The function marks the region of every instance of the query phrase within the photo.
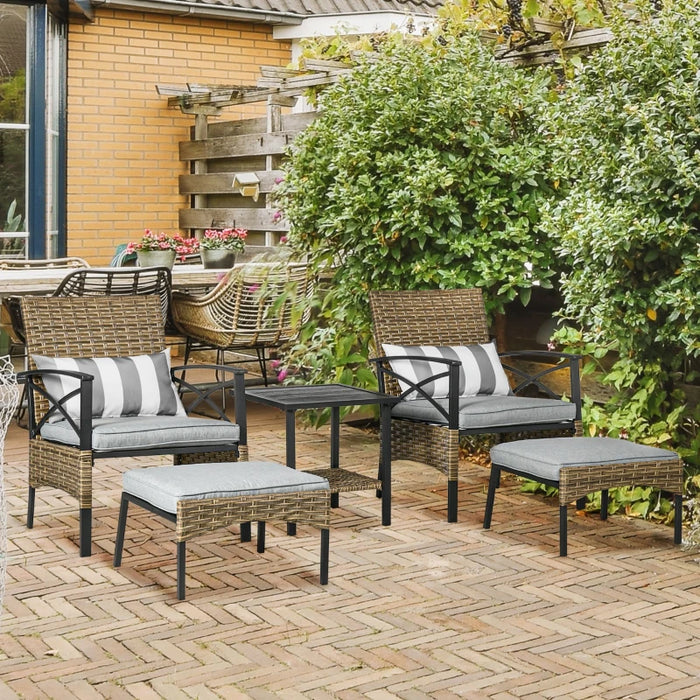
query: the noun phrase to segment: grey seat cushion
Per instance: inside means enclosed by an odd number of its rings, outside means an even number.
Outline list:
[[[177,416],[139,416],[93,419],[93,452],[164,448],[229,443],[237,443],[241,434],[238,425],[220,420],[176,415]],[[41,430],[42,438],[70,445],[79,446],[78,436],[68,423],[64,420],[56,423],[44,425]]]
[[[624,440],[609,438],[560,437],[554,438],[519,440],[494,446],[490,452],[492,462],[497,465],[553,481],[559,481],[560,469],[572,467],[612,465],[636,461],[671,460],[679,459],[677,453],[671,451],[639,444]]]
[[[140,498],[169,513],[176,513],[178,500],[221,498],[320,490],[329,491],[328,481],[322,477],[272,462],[232,462],[152,467],[131,470],[123,474],[123,485],[124,491]]]
[[[476,396],[459,398],[459,429],[483,429],[504,427],[525,424],[543,424],[562,421],[574,421],[576,414],[576,404],[555,399],[534,398],[515,396],[503,396],[480,395]],[[446,425],[446,421],[427,399],[399,402],[392,410],[392,417],[414,419],[419,421]],[[435,401],[447,410],[448,399],[439,399]]]

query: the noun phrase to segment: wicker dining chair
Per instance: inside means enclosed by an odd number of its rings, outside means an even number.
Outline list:
[[[170,324],[170,306],[172,290],[171,271],[165,267],[146,267],[110,268],[90,268],[76,270],[67,274],[51,296],[63,297],[117,295],[155,295],[159,298],[164,326]]]
[[[145,356],[161,353],[166,347],[160,301],[156,295],[136,296],[113,295],[76,297],[22,297],[22,310],[31,370],[18,374],[29,387],[29,488],[27,526],[33,527],[35,491],[38,486],[49,486],[63,490],[78,500],[80,511],[80,555],[89,556],[91,551],[92,467],[96,458],[173,454],[175,463],[229,462],[248,458],[243,370],[212,365],[204,368],[223,376],[225,381],[209,383],[203,391],[183,379],[182,368],[172,367],[169,374],[175,388],[160,374],[143,384],[135,364]],[[161,410],[142,415],[97,414],[92,395],[100,389],[93,373],[51,368],[36,369],[41,357],[44,364],[58,364],[55,358],[90,358],[125,358],[129,359],[131,374],[119,372],[120,385],[106,384],[106,376],[100,376],[102,398],[111,397],[118,391],[123,398],[148,397],[154,392],[170,391],[170,402],[177,409],[166,416]],[[187,408],[189,412],[206,407],[216,418],[195,418],[183,413],[172,394],[179,385],[194,393],[194,398]],[[234,392],[235,424],[231,422],[212,397],[223,389]],[[62,396],[47,387],[50,375],[79,380],[79,389],[61,389]],[[70,413],[67,402],[79,396],[78,412]]]
[[[172,299],[172,313],[175,326],[187,338],[185,365],[194,349],[208,348],[217,350],[217,362],[224,364],[225,351],[255,350],[264,382],[267,384],[267,353],[282,346],[295,338],[310,314],[308,306],[299,304],[313,293],[312,278],[307,263],[250,263],[233,267],[215,289],[203,295],[196,296],[174,291]]]
[[[419,346],[465,346],[491,343],[482,291],[478,289],[455,290],[403,291],[371,291],[369,295],[375,347],[378,357],[373,359],[378,376],[380,390],[404,398],[392,408],[392,457],[426,463],[443,471],[448,479],[447,521],[457,521],[459,448],[460,436],[476,434],[518,434],[564,433],[581,435],[581,403],[578,355],[536,350],[499,353],[503,369],[510,377],[512,389],[508,395],[460,396],[460,361],[452,359],[434,359],[436,352],[421,350]],[[411,380],[391,369],[388,352],[383,349],[386,344],[407,347],[408,356],[392,357],[394,361],[413,361],[419,367],[427,367],[427,356],[431,356],[432,371],[426,370],[424,378]],[[568,401],[562,399],[547,384],[554,372],[568,374]],[[428,386],[438,379],[449,383],[449,391],[443,399],[426,395]],[[544,367],[531,374],[516,363],[522,359]]]

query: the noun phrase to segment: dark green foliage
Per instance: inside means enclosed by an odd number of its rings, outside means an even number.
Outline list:
[[[553,207],[545,226],[559,240],[558,253],[569,269],[562,281],[565,317],[571,327],[560,336],[565,344],[603,359],[608,351],[614,351],[615,363],[606,365],[606,380],[617,392],[605,408],[589,404],[587,415],[591,432],[604,431],[679,449],[690,459],[697,460],[697,418],[685,405],[682,384],[693,380],[693,360],[700,354],[700,5],[696,0],[633,23],[620,21],[614,26],[616,40],[594,54],[554,108],[552,134],[559,173],[572,184],[567,197]]]
[[[348,78],[321,94],[321,115],[295,143],[285,167],[287,174],[280,191],[280,203],[292,227],[290,244],[310,254],[317,265],[333,269],[332,290],[321,313],[322,329],[304,338],[295,355],[298,364],[316,369],[315,379],[337,379],[342,366],[353,375],[345,360],[357,352],[355,359],[365,366],[369,328],[368,289],[484,287],[490,312],[502,310],[504,304],[519,295],[527,302],[532,281],[525,262],[533,264],[535,277],[546,285],[556,272],[551,244],[541,233],[538,220],[544,202],[555,195],[548,145],[541,131],[541,115],[550,96],[550,71],[525,72],[495,62],[490,48],[470,35],[450,39],[446,48],[437,43],[396,40],[383,43],[381,52],[361,63]],[[321,369],[319,352],[328,352]]]

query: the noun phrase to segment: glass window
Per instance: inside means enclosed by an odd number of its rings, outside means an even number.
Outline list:
[[[0,3],[0,257],[23,257],[25,253],[27,233],[26,228],[26,190],[27,136],[29,127],[27,120],[27,7],[6,3]]]

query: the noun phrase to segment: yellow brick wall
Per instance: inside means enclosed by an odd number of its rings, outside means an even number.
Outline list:
[[[97,9],[94,23],[73,23],[69,26],[67,216],[68,254],[84,257],[93,265],[108,264],[117,245],[139,238],[145,228],[178,232],[178,210],[188,205],[185,197],[178,194],[178,175],[187,172],[187,164],[178,159],[179,142],[188,140],[194,117],[167,106],[167,98],[157,95],[155,84],[183,85],[187,82],[254,85],[259,75],[259,65],[286,65],[290,60],[290,43],[273,40],[271,26],[193,17]],[[223,118],[229,120],[264,114],[265,104],[225,108]]]

